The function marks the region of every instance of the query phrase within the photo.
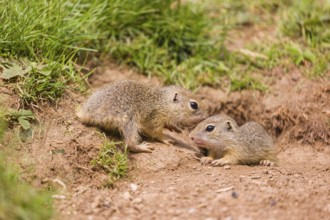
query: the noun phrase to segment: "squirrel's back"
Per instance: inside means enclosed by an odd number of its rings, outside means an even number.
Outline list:
[[[146,113],[152,106],[157,104],[162,98],[161,90],[157,88],[144,83],[128,80],[118,81],[110,85],[100,89],[93,93],[87,101],[81,108],[78,112],[77,115],[83,122],[88,123],[91,118],[94,120],[103,120],[111,115],[115,115],[119,117],[131,117],[139,113]]]

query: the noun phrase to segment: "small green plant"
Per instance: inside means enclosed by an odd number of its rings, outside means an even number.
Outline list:
[[[18,110],[10,109],[5,114],[6,117],[8,122],[11,123],[17,123],[25,130],[31,129],[30,128],[31,126],[30,121],[35,119],[33,112],[29,110],[22,109]]]
[[[49,219],[53,216],[52,201],[50,195],[46,192],[42,191],[38,191],[34,189],[29,185],[25,183],[19,178],[17,170],[10,166],[6,160],[4,159],[3,155],[0,155],[0,219],[11,219],[24,220],[31,219],[40,220]]]
[[[99,153],[97,157],[91,161],[92,165],[96,168],[100,168],[106,172],[108,174],[109,178],[107,183],[105,184],[108,186],[113,186],[114,182],[118,179],[122,177],[126,176],[128,169],[128,160],[127,149],[123,150],[118,147],[123,145],[123,143],[121,142],[115,142],[106,140]]]
[[[74,71],[76,71],[72,63],[60,63],[52,61],[36,62],[32,62],[24,58],[18,60],[10,59],[0,59],[0,70],[2,69],[2,73],[0,72],[0,78],[4,80],[8,83],[15,83],[17,92],[20,96],[24,104],[36,103],[46,101],[54,101],[63,94],[69,83],[75,82],[79,85],[81,85],[82,79],[74,78]],[[75,88],[78,86],[72,86]]]

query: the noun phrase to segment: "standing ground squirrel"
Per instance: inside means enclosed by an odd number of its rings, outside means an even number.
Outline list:
[[[206,157],[202,157],[201,160],[202,164],[210,164],[213,166],[223,166],[229,164],[242,164],[249,165],[258,164],[268,166],[275,165],[278,161],[276,154],[276,149],[272,139],[261,125],[255,122],[249,122],[239,127],[236,123],[235,120],[228,116],[222,115],[217,115],[206,119],[197,125],[195,129],[188,136],[193,140],[200,150],[207,154]]]
[[[195,125],[207,117],[207,113],[190,92],[182,88],[175,86],[170,86],[161,88],[152,86],[148,84],[129,80],[118,81],[95,92],[80,109],[77,114],[78,118],[85,124],[96,126],[108,130],[118,129],[124,137],[125,143],[130,151],[137,152],[151,152],[153,147],[145,143],[140,144],[141,140],[140,133],[157,140],[167,143],[163,130],[164,127],[180,130],[180,126],[188,126]]]

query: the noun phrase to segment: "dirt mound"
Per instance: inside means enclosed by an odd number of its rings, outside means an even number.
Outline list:
[[[302,77],[298,77],[291,78],[287,76],[283,76],[271,87],[269,92],[263,94],[257,91],[252,91],[234,92],[225,97],[224,93],[211,88],[205,88],[200,91],[214,103],[218,102],[217,109],[213,114],[225,113],[232,117],[241,125],[248,121],[256,121],[262,124],[282,145],[297,142],[303,144],[309,144],[314,145],[318,143],[325,146],[329,145],[330,131],[330,98],[330,84],[328,80],[310,81]]]

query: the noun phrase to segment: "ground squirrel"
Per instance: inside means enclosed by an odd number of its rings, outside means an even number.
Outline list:
[[[228,116],[224,115],[216,115],[206,119],[197,125],[195,129],[188,135],[206,156],[201,158],[201,164],[209,164],[213,166],[223,166],[229,164],[242,164],[249,165],[258,164],[268,166],[276,164],[278,160],[276,154],[275,146],[272,139],[261,125],[255,122],[249,122],[239,127],[236,123],[235,120]]]
[[[95,92],[80,109],[77,113],[78,118],[85,124],[96,126],[108,130],[118,129],[124,137],[125,143],[130,151],[137,152],[151,152],[154,148],[148,144],[142,143],[140,134],[167,143],[163,130],[164,127],[171,128],[177,131],[183,126],[188,126],[195,125],[206,118],[207,114],[191,92],[177,86],[169,86],[161,88],[152,86],[148,84],[130,80],[118,81]]]

